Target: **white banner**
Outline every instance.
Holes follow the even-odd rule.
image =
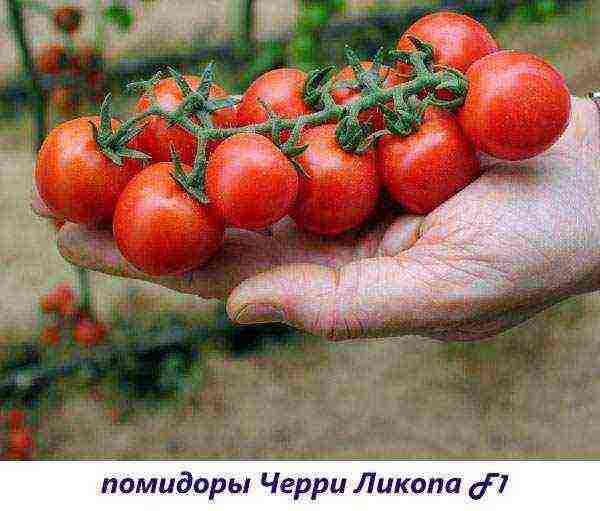
[[[516,510],[591,509],[590,505],[597,506],[597,479],[600,466],[599,462],[507,461],[334,461],[280,461],[265,462],[191,461],[187,462],[0,462],[0,500],[3,509],[119,510],[132,511],[213,509],[218,510],[260,509],[264,511],[293,509],[396,510],[401,506],[411,510]]]

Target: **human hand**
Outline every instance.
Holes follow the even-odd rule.
[[[523,321],[539,311],[571,295],[596,290],[600,285],[600,125],[597,109],[591,101],[573,98],[572,120],[568,130],[548,152],[525,162],[504,162],[485,158],[486,174],[426,217],[387,214],[356,232],[334,239],[323,239],[298,231],[288,218],[274,226],[273,235],[230,229],[223,250],[204,267],[177,277],[149,277],[132,268],[120,255],[109,231],[95,231],[76,224],[66,224],[58,235],[59,252],[73,264],[114,275],[151,281],[176,290],[209,298],[227,299],[227,310],[234,322],[247,323],[280,321],[332,339],[342,339],[414,334],[447,340],[468,340],[491,336]],[[35,196],[32,207],[42,216],[50,214]]]

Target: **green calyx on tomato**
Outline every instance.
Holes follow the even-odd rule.
[[[103,153],[114,163],[120,166],[123,166],[123,158],[147,160],[151,158],[144,153],[126,146],[130,142],[141,132],[141,127],[132,127],[128,129],[122,129],[122,125],[114,132],[112,128],[112,97],[109,92],[103,101],[100,112],[100,124],[98,127],[94,122],[89,121],[92,131],[94,139]]]

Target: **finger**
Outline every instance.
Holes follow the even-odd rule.
[[[254,232],[235,229],[228,230],[223,248],[203,267],[178,276],[156,277],[150,276],[136,269],[125,260],[118,250],[110,231],[90,229],[76,224],[67,224],[61,231],[58,238],[59,249],[62,255],[73,264],[116,276],[152,281],[181,292],[198,295],[207,298],[225,298],[238,285],[245,280],[259,273],[267,271],[278,265],[300,262],[309,262],[334,267],[363,256],[367,246],[375,250],[376,244],[370,241],[355,247],[349,246],[337,246],[314,238],[310,244],[303,239],[286,238],[280,239]],[[370,231],[364,238],[376,236]],[[377,240],[381,239],[382,234],[377,234]]]
[[[240,323],[284,322],[290,325],[334,340],[410,334],[428,335],[432,332],[456,331],[465,326],[493,320],[499,313],[513,309],[514,285],[511,278],[494,268],[487,268],[483,262],[474,263],[450,253],[448,247],[417,246],[394,257],[379,257],[353,262],[337,270],[315,265],[289,265],[259,275],[244,282],[233,291],[227,303],[228,313],[233,320]]]
[[[385,233],[377,251],[377,255],[388,256],[394,256],[412,247],[418,241],[425,218],[424,216],[410,215],[402,215],[395,220]]]

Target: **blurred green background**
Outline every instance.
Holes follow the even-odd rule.
[[[39,312],[38,299],[60,281],[76,284],[75,272],[55,251],[53,226],[29,213],[28,203],[34,163],[35,123],[25,72],[5,8],[0,15],[0,382],[0,413],[15,407],[25,409],[36,446],[31,456],[40,459],[206,458],[597,457],[600,438],[599,300],[596,294],[570,299],[519,327],[486,342],[438,344],[414,336],[377,342],[328,343],[285,328],[236,328],[227,321],[220,304],[177,294],[153,285],[92,274],[91,278],[94,313],[110,328],[106,345],[81,352],[67,332],[59,348],[40,345],[40,333],[52,318]],[[124,118],[134,99],[122,94],[126,82],[144,77],[167,64],[192,72],[212,58],[217,62],[217,78],[231,93],[240,93],[260,72],[287,64],[307,70],[324,63],[341,64],[343,44],[350,44],[366,57],[382,45],[391,46],[417,16],[447,7],[472,14],[489,27],[503,46],[535,52],[562,70],[573,93],[582,95],[600,85],[600,1],[529,1],[413,2],[409,0],[250,1],[182,0],[119,1],[87,0],[67,3],[83,9],[82,29],[66,43],[41,9],[32,9],[25,22],[34,59],[51,44],[73,44],[75,48],[96,47],[102,58],[102,88],[116,93],[116,109]],[[93,359],[71,371],[30,387],[1,389],[17,373],[31,377],[51,367],[62,367],[84,356]],[[52,85],[47,92],[47,122],[50,127],[68,115]],[[96,103],[82,96],[79,112],[97,112]],[[66,3],[58,0],[45,1],[50,9]]]

